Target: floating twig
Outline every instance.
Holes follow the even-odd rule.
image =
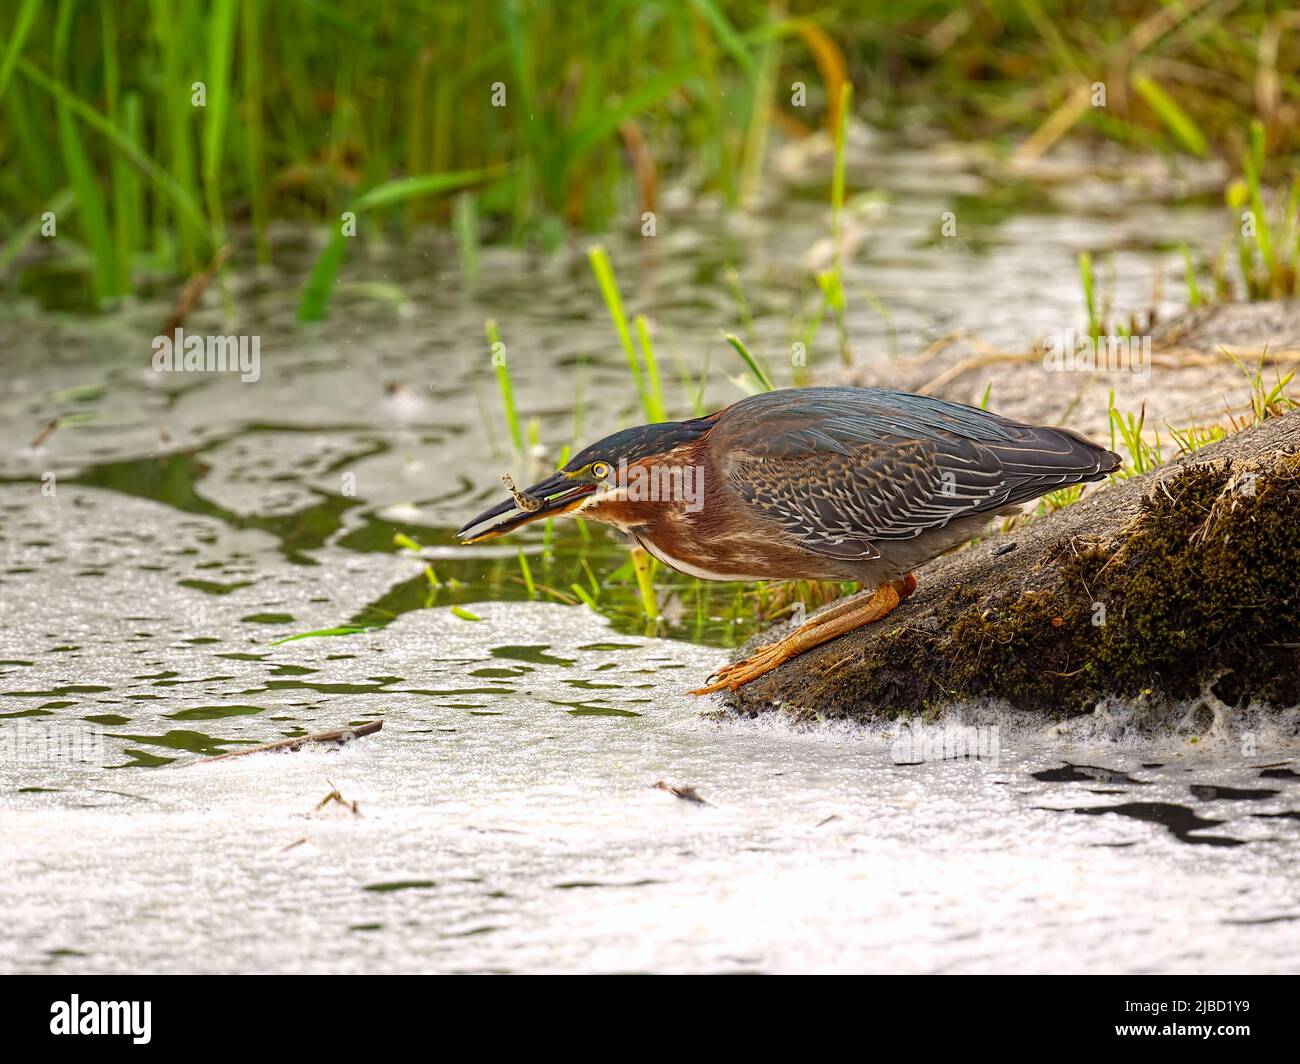
[[[653,789],[660,789],[672,794],[676,797],[685,801],[707,806],[711,804],[702,798],[693,786],[672,786],[661,780],[652,785]]]
[[[354,800],[350,802],[342,797],[340,790],[329,780],[332,789],[315,807],[313,812],[319,812],[331,803],[337,803],[357,816],[361,816],[358,803]]]
[[[50,420],[38,433],[31,442],[31,447],[36,448],[41,447],[59,426],[60,422],[60,417],[55,417]]]
[[[296,737],[260,745],[207,758],[188,764],[203,764],[265,752],[296,751],[310,744],[321,744],[339,746],[345,745],[355,739],[378,732],[383,726],[383,721],[373,721],[351,728],[337,729],[305,736]]]
[[[230,253],[231,249],[230,243],[225,243],[217,250],[210,264],[202,271],[191,276],[185,284],[169,317],[161,328],[159,335],[174,338],[176,331],[183,323],[195,306]]]

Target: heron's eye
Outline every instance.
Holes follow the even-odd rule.
[[[607,478],[611,471],[611,467],[605,462],[599,461],[592,464],[591,469],[592,475],[597,479],[602,480]]]

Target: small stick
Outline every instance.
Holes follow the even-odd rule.
[[[383,721],[372,721],[356,727],[339,729],[262,744],[245,749],[209,757],[189,764],[203,764],[265,752],[280,751],[296,751],[309,744],[329,744],[344,745],[357,738],[378,732],[383,726]]]
[[[337,787],[328,781],[333,789],[314,807],[314,812],[319,812],[332,802],[342,805],[346,809],[350,810],[355,816],[361,816],[358,804],[355,800],[350,802],[345,799]]]
[[[60,417],[55,417],[45,425],[31,442],[31,447],[36,448],[41,447],[59,426],[60,422]]]
[[[665,791],[684,801],[707,806],[711,804],[700,796],[694,787],[689,785],[675,786],[661,780],[653,784],[651,788]]]
[[[213,259],[205,269],[191,276],[184,286],[170,315],[162,327],[159,335],[174,338],[176,331],[183,323],[198,302],[214,276],[231,252],[231,245],[227,243],[217,249]]]

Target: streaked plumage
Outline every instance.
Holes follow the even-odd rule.
[[[563,468],[524,493],[545,503],[528,513],[506,502],[478,516],[457,533],[465,540],[488,538],[542,517],[566,512],[613,525],[654,556],[685,573],[712,579],[848,579],[883,591],[861,617],[876,620],[910,593],[916,581],[900,579],[930,558],[978,533],[990,518],[1054,489],[1102,478],[1120,465],[1118,456],[1067,429],[1030,426],[970,406],[898,391],[849,387],[820,387],[776,391],[750,396],[708,417],[626,429],[584,449]],[[647,498],[633,489],[640,473],[667,478],[692,471],[702,478],[699,498]],[[818,630],[823,639],[848,629],[839,620]],[[765,660],[762,672],[785,658],[773,653]]]
[[[706,447],[737,494],[806,551],[852,565],[886,559],[886,565],[871,567],[870,576],[909,570],[919,556],[936,553],[974,533],[972,526],[1029,499],[1066,485],[1098,479],[1117,466],[1119,458],[1068,430],[1028,426],[976,408],[910,393],[860,388],[811,388],[765,393],[742,400],[723,412],[706,439]],[[824,576],[854,578],[836,564]],[[890,556],[905,560],[901,568],[887,564]]]

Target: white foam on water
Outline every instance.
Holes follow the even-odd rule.
[[[1297,955],[1296,821],[1251,816],[1297,808],[1295,782],[1261,782],[1257,766],[1295,751],[1263,748],[1253,760],[1179,739],[1074,742],[1036,728],[1007,728],[996,765],[963,760],[896,766],[888,728],[791,725],[780,717],[717,722],[680,691],[718,663],[718,652],[686,644],[616,636],[589,610],[542,604],[480,604],[478,625],[437,609],[405,615],[384,631],[347,639],[348,660],[327,662],[343,641],[313,640],[276,648],[276,658],[322,669],[308,678],[319,685],[382,672],[403,677],[390,694],[336,695],[314,712],[319,725],[383,715],[383,731],[339,750],[259,755],[206,765],[124,770],[6,765],[0,819],[1,900],[8,918],[0,966],[9,971],[652,971],[1294,970]],[[1195,845],[1154,822],[1068,811],[1139,802],[1183,806],[1219,823],[1198,834],[1240,840],[1241,846]],[[1103,767],[1137,781],[1042,782],[1031,775],[1069,763]],[[1280,791],[1262,801],[1197,800],[1190,784]],[[470,675],[487,663],[531,668],[507,684]],[[494,656],[483,647],[546,647],[534,661]],[[652,787],[658,781],[694,787],[707,806]],[[464,691],[502,685],[506,692],[425,696],[401,691]],[[335,788],[360,814],[320,801]],[[574,715],[583,706],[639,716]],[[22,786],[57,786],[57,794],[17,793]],[[617,683],[593,693],[572,681]],[[582,650],[611,642],[637,649]]]

